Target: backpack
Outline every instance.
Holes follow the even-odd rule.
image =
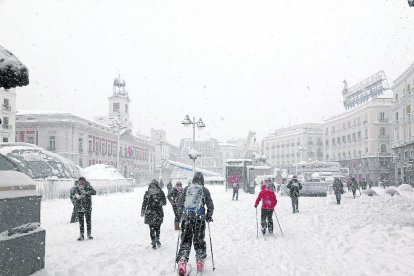
[[[193,184],[188,187],[188,188],[186,192],[184,205],[184,209],[187,214],[187,216],[203,216],[204,214],[204,209],[202,205],[203,204],[202,199],[203,201],[204,193],[203,186],[199,184]]]

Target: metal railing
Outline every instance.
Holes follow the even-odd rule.
[[[70,194],[70,190],[74,185],[75,180],[71,179],[48,179],[44,180],[36,180],[36,188],[38,192],[42,195],[44,200],[53,199],[65,198],[69,198]],[[110,193],[123,192],[129,192],[133,190],[134,184],[133,179],[129,178],[128,179],[102,180],[92,179],[88,180],[92,186],[96,191],[98,195],[105,195]]]
[[[12,106],[3,104],[2,106],[3,110],[10,111],[11,111],[11,107]]]

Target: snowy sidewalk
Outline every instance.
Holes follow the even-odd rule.
[[[391,197],[378,190],[381,196],[375,197],[362,196],[355,199],[348,193],[344,195],[342,205],[336,205],[332,196],[324,198],[299,198],[299,214],[291,214],[290,198],[278,196],[276,211],[286,239],[281,237],[276,220],[274,218],[275,237],[269,237],[265,240],[259,232],[260,238],[256,239],[256,222],[254,205],[255,195],[240,193],[239,201],[231,201],[231,191],[225,192],[223,186],[206,186],[210,189],[215,205],[214,221],[211,225],[216,272],[211,272],[210,248],[207,229],[206,236],[208,258],[204,275],[372,275],[414,275],[414,196],[407,194]],[[93,197],[92,232],[95,240],[78,242],[78,224],[69,224],[72,206],[69,200],[54,200],[42,203],[42,227],[46,229],[46,269],[35,274],[36,276],[59,275],[176,275],[173,270],[178,231],[174,231],[173,213],[170,203],[164,208],[165,218],[161,230],[162,248],[155,250],[151,249],[148,226],[144,224],[140,214],[142,199],[145,188],[137,188],[134,193],[106,195]],[[192,249],[190,262],[194,262],[194,253]],[[258,207],[259,223],[260,228],[260,211]]]

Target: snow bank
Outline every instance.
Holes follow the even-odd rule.
[[[400,195],[398,191],[394,189],[390,188],[388,188],[385,192],[385,193],[390,195],[392,196],[396,195]]]
[[[20,186],[35,185],[35,182],[28,176],[22,173],[15,171],[0,171],[0,188],[2,187],[15,186]]]
[[[363,193],[369,196],[375,196],[379,195],[373,190],[371,189],[365,189],[367,190],[363,190]]]
[[[398,189],[400,191],[413,192],[413,187],[411,185],[407,184],[403,184],[399,186]]]
[[[103,164],[96,164],[83,169],[81,174],[88,180],[89,179],[101,179],[110,180],[125,179],[125,178],[119,170],[112,166]]]

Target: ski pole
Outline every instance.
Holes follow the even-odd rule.
[[[257,210],[257,206],[256,209],[256,219],[257,233],[257,238],[259,238],[258,231],[258,223]]]
[[[283,239],[284,237],[284,235],[281,227],[277,216],[274,210],[273,211],[274,213],[279,226]]]
[[[213,272],[215,269],[214,260],[213,253],[212,242],[209,223],[208,221],[207,225],[208,223],[208,228],[210,241],[210,245],[212,260]]]
[[[174,272],[176,269],[177,260],[179,245],[180,237],[182,225],[181,226],[179,230],[177,241],[176,253],[174,263]]]

